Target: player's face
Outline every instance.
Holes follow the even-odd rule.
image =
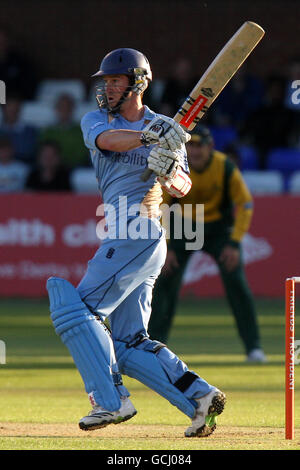
[[[213,144],[204,144],[193,142],[189,142],[186,146],[187,150],[188,162],[192,169],[196,171],[200,171],[204,168],[210,157],[211,153],[213,149]]]
[[[126,90],[129,84],[129,78],[125,75],[108,75],[103,78],[105,85],[105,90],[108,102],[111,107],[116,106]]]

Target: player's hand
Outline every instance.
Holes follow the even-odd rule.
[[[191,135],[184,131],[182,127],[171,118],[164,116],[157,116],[147,125],[143,131],[141,138],[142,143],[147,146],[154,144],[159,144],[159,146],[169,149],[173,151],[182,147],[182,145],[189,141],[191,137]]]
[[[179,265],[175,251],[171,250],[168,250],[166,260],[164,265],[162,269],[162,274],[165,276],[171,275],[178,267],[179,269]]]
[[[228,272],[230,272],[234,270],[238,266],[240,259],[240,252],[238,248],[233,247],[229,245],[228,245],[223,248],[223,249],[220,256],[219,261],[224,264],[224,266]]]
[[[166,149],[159,146],[155,146],[151,151],[148,158],[148,168],[155,172],[159,176],[166,176],[171,179],[172,179],[176,172],[178,165],[179,165],[180,155],[178,152]]]

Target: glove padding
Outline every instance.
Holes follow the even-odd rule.
[[[180,148],[184,144],[189,141],[191,137],[188,133],[184,131],[182,127],[171,118],[164,116],[157,116],[144,128],[141,138],[142,143],[146,146],[149,146],[153,144],[159,144],[159,146],[173,151]]]
[[[163,148],[159,146],[155,146],[151,151],[148,158],[148,168],[155,172],[159,176],[166,176],[171,179],[175,173],[177,168],[179,164],[180,157],[180,153],[177,151],[173,151]]]
[[[178,166],[175,173],[171,178],[160,176],[158,180],[167,193],[171,195],[174,198],[180,198],[185,196],[190,190],[192,186],[191,180],[188,174],[184,172],[180,166]]]

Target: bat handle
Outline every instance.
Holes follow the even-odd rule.
[[[141,180],[144,182],[145,182],[149,179],[153,172],[151,169],[147,168],[148,169],[145,169],[141,176]]]

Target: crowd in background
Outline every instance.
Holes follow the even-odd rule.
[[[51,124],[41,125],[26,121],[23,116],[23,107],[27,102],[37,102],[41,85],[47,79],[35,73],[38,68],[19,52],[11,48],[9,36],[5,30],[0,28],[0,79],[4,81],[6,86],[6,105],[1,105],[0,128],[0,192],[25,191],[72,191],[72,172],[79,167],[90,167],[90,160],[88,152],[83,142],[79,118],[75,111],[79,104],[71,93],[67,89],[56,96],[55,102],[47,105],[52,108],[53,118]],[[286,148],[300,150],[300,104],[291,97],[295,91],[291,84],[300,79],[300,58],[292,58],[284,74],[275,74],[264,79],[252,75],[245,64],[222,92],[202,121],[209,126],[215,139],[216,148],[231,155],[241,168],[242,149],[252,149],[257,160],[255,165],[259,171],[268,169],[268,157],[273,148]],[[144,102],[155,111],[170,116],[174,115],[200,77],[194,77],[192,65],[187,58],[179,58],[174,65],[173,74],[167,79],[155,79],[150,85],[144,96]],[[97,109],[96,99],[92,103],[93,85],[84,85],[86,94],[84,101],[89,103],[90,108]]]

